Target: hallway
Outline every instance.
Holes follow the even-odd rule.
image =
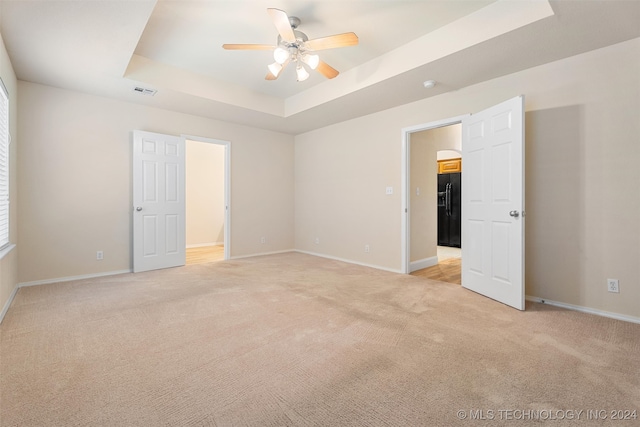
[[[439,263],[434,266],[412,272],[411,275],[418,276],[450,283],[461,284],[461,249],[457,248],[438,246],[438,257]]]

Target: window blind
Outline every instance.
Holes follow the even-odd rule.
[[[9,104],[8,93],[1,79],[0,80],[0,249],[9,243],[9,146],[10,142],[9,125]]]

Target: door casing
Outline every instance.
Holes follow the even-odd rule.
[[[224,224],[224,259],[227,260],[231,258],[231,220],[230,197],[230,191],[231,185],[230,181],[231,177],[230,169],[231,161],[231,142],[229,141],[215,139],[189,135],[181,135],[185,140],[216,144],[224,147],[224,201],[225,205]]]
[[[409,181],[410,173],[410,142],[411,134],[414,133],[428,130],[462,123],[463,119],[470,116],[470,114],[450,118],[405,128],[401,129],[402,143],[402,166],[401,170],[402,180],[401,185],[402,205],[401,236],[401,245],[402,273],[406,274],[410,274],[410,216],[411,212],[410,207]]]

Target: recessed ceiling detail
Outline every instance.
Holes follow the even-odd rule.
[[[229,82],[221,81],[213,77],[152,60],[141,55],[134,55],[125,76],[134,80],[171,91],[193,95],[212,101],[270,114],[286,119],[346,98],[365,89],[381,84],[403,74],[427,65],[448,56],[477,45],[552,15],[553,11],[546,0],[519,2],[501,0],[490,3],[483,8],[462,16],[439,28],[364,63],[342,72],[339,79],[325,80],[296,91],[294,95],[283,98],[279,96],[270,97],[261,92],[247,90],[246,85],[240,90]],[[270,9],[282,40],[295,40],[295,33],[283,37],[283,33],[294,32],[287,14],[278,10]],[[252,53],[256,55],[263,53],[264,57],[259,58],[259,68],[272,61],[274,44],[260,44]],[[226,67],[239,56],[238,52],[227,52],[234,56],[226,56],[222,66]],[[273,23],[267,22],[265,33],[270,34],[273,30]],[[363,102],[363,107],[373,106],[380,101]],[[209,91],[201,90],[205,86],[212,87]],[[365,44],[361,44],[357,49],[365,49]],[[244,44],[233,45],[241,48]],[[195,85],[198,91],[191,89]]]
[[[285,10],[302,21],[299,28],[294,20],[294,36],[301,26],[309,38],[352,31],[359,36],[358,46],[321,50],[321,59],[341,74],[331,80],[314,71],[303,83],[295,84],[296,67],[286,66],[277,80],[264,80],[266,65],[275,62],[273,49],[278,43],[272,20],[265,16],[265,0],[207,1],[140,0],[123,2],[72,0],[38,2],[0,0],[0,26],[3,40],[17,78],[26,81],[274,131],[297,134],[441,94],[540,65],[640,37],[640,1],[459,0],[453,1],[378,0],[374,1],[269,0],[269,7]],[[254,43],[268,45],[269,49],[243,53],[221,49],[221,44],[232,41],[241,44]],[[158,89],[157,96],[141,96],[133,87]],[[426,78],[438,81],[428,92],[421,86]]]

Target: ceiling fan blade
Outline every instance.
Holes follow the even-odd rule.
[[[331,79],[335,78],[339,73],[338,71],[324,62],[320,61],[316,69],[319,72],[326,77],[326,78]]]
[[[283,11],[278,9],[272,8],[268,8],[267,10],[272,19],[275,26],[282,39],[287,42],[292,43],[297,41],[290,23],[288,15]]]
[[[313,50],[320,50],[336,48],[357,45],[358,43],[358,38],[356,34],[351,32],[313,39],[306,42],[305,45],[308,49]]]
[[[276,47],[272,45],[256,44],[223,44],[222,47],[227,50],[272,50]]]

